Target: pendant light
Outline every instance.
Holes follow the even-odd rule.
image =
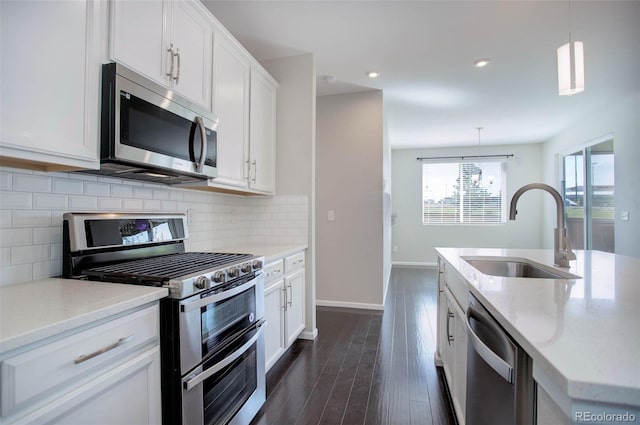
[[[561,46],[557,49],[558,83],[559,95],[564,96],[569,96],[584,91],[585,87],[584,64],[584,50],[582,41],[573,41],[571,34],[571,3],[569,0],[569,42]]]
[[[471,181],[474,186],[478,186],[481,184],[482,178],[482,170],[480,167],[476,166],[473,170],[471,176]],[[480,150],[481,138],[480,134],[483,127],[477,127],[478,135],[478,162],[480,158]]]

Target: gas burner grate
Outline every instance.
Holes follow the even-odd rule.
[[[213,269],[246,259],[253,258],[252,254],[213,253],[189,252],[187,253],[178,253],[130,261],[87,269],[82,272],[90,278],[99,278],[105,280],[112,278],[117,279],[151,282],[162,282]]]

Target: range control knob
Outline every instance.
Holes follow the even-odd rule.
[[[200,276],[196,279],[195,283],[195,287],[199,289],[203,289],[207,288],[209,281],[209,279],[205,276]]]
[[[218,271],[214,273],[212,280],[216,283],[223,283],[225,280],[225,273],[222,271]]]
[[[258,270],[262,268],[263,264],[261,260],[254,260],[252,266],[254,270]]]
[[[230,278],[235,278],[239,276],[239,271],[238,267],[234,267],[236,266],[229,268],[227,272],[227,276]]]
[[[251,263],[247,262],[247,263],[242,264],[241,268],[241,272],[243,273],[247,273],[251,272]]]

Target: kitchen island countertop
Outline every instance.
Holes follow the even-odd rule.
[[[579,275],[580,279],[543,279],[499,277],[482,274],[464,260],[465,256],[525,258],[549,266],[553,264],[553,250],[468,248],[435,248],[438,253],[466,282],[467,287],[505,329],[532,357],[534,378],[553,384],[572,400],[640,406],[640,259],[597,251],[577,251],[577,260],[571,262],[571,269],[551,266],[557,270]]]

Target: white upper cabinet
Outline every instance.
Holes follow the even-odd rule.
[[[217,128],[217,161],[218,177],[214,180],[217,183],[244,188],[248,187],[249,123],[249,100],[250,62],[244,51],[237,46],[234,41],[221,32],[216,32],[214,38],[213,93],[213,112],[219,117],[219,124]]]
[[[275,189],[275,147],[276,91],[277,85],[269,75],[257,67],[253,67],[251,71],[250,116],[250,142],[249,185],[253,190],[266,193],[273,193]]]
[[[0,154],[4,163],[44,169],[87,168],[98,168],[100,68],[106,53],[106,33],[107,11],[102,2],[89,0],[61,2],[0,1],[0,49],[1,53],[0,88]]]
[[[207,13],[199,3],[191,0],[136,1],[132,0],[116,0],[111,2],[111,22],[110,53],[112,59],[144,75],[154,81],[209,109],[211,108],[210,85],[211,78],[212,38],[211,25]]]

